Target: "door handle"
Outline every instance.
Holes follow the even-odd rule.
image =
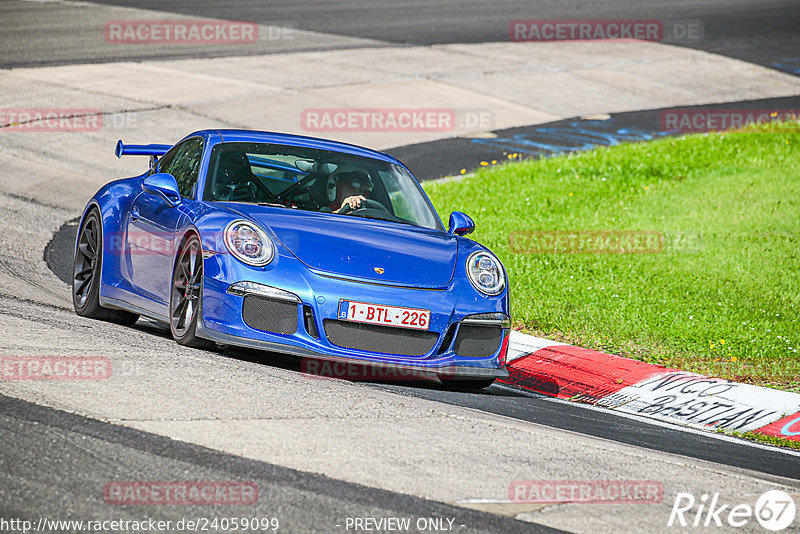
[[[134,207],[130,212],[130,216],[131,222],[136,222],[138,219],[140,215],[138,208]]]

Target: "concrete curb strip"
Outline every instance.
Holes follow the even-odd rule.
[[[501,380],[506,384],[554,397],[593,404],[615,410],[706,430],[750,431],[800,442],[800,394],[734,382],[673,369],[569,345],[512,331],[508,356],[509,377]]]

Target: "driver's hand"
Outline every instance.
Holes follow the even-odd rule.
[[[357,209],[361,206],[362,202],[366,200],[365,196],[359,195],[351,196],[347,197],[343,200],[342,205],[337,212],[338,213],[343,208],[347,205],[349,205],[350,209],[353,210]]]

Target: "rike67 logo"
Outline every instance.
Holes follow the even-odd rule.
[[[677,493],[668,522],[669,527],[676,526],[697,529],[720,527],[732,527],[739,528],[748,526],[754,518],[765,530],[776,532],[781,531],[792,525],[796,515],[796,506],[792,496],[782,490],[770,490],[761,495],[753,508],[748,504],[734,504],[720,502],[719,492],[712,495],[704,494],[697,499],[691,493]]]

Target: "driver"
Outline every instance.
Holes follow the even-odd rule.
[[[366,201],[373,188],[374,184],[369,176],[366,172],[359,170],[337,173],[333,178],[336,188],[336,195],[334,201],[329,205],[330,209],[337,213],[347,206],[352,210],[360,208],[363,202]]]

